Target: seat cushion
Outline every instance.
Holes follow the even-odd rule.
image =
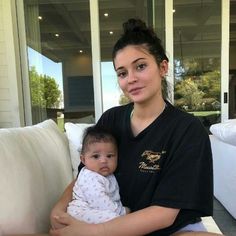
[[[68,141],[65,135],[58,129],[56,124],[52,120],[48,120],[37,125],[22,128],[0,129],[0,210],[0,224],[4,234],[23,233],[39,233],[48,232],[49,228],[49,216],[52,208],[63,192],[65,188],[72,179],[72,172],[69,149]]]

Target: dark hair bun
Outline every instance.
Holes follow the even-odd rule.
[[[138,19],[136,19],[132,18],[127,21],[128,22],[123,23],[123,29],[125,34],[130,32],[147,31],[148,31],[148,29],[146,25],[142,20]]]
[[[123,33],[116,43],[113,48],[112,57],[114,61],[114,57],[115,58],[118,51],[129,45],[138,45],[144,47],[148,50],[148,52],[154,56],[158,64],[162,61],[164,60],[168,61],[168,59],[165,53],[165,51],[162,45],[161,44],[161,40],[159,39],[154,31],[153,27],[149,26],[147,26],[145,22],[140,19],[136,18],[132,18],[123,23]]]

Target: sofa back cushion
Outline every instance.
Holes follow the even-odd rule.
[[[67,122],[66,124],[65,122],[65,127],[66,133],[69,143],[70,154],[71,158],[73,174],[74,178],[76,178],[78,173],[78,167],[81,161],[80,159],[80,155],[82,146],[83,135],[86,129],[94,124],[80,123],[75,123]]]
[[[234,146],[236,146],[236,119],[231,119],[224,121],[224,122],[211,125],[210,129],[211,133],[217,137],[217,138],[226,143],[230,144]]]
[[[65,188],[72,179],[72,172],[69,149],[68,141],[65,135],[58,129],[56,124],[52,120],[48,120],[36,125],[22,128],[0,129],[0,226],[5,234],[22,233],[39,233],[48,232],[50,225],[49,217],[51,209],[63,192]]]

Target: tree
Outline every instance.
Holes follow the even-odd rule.
[[[204,91],[205,95],[204,97],[207,98],[213,98],[218,101],[220,101],[220,95],[221,97],[220,90],[220,72],[218,71],[211,71],[213,72],[208,72],[201,76],[199,80],[198,81],[198,86],[200,90]]]
[[[31,67],[29,73],[30,82],[31,98],[31,102],[33,107],[39,106],[40,107],[46,107],[46,103],[44,95],[44,85],[40,75],[37,72],[35,67]]]
[[[178,81],[175,87],[177,100],[179,99],[179,101],[176,101],[176,105],[180,107],[185,108],[189,110],[197,110],[201,109],[202,97],[203,99],[204,94],[200,89],[199,91],[198,85],[190,78],[188,79]]]
[[[35,67],[31,67],[31,68],[29,72],[30,80],[31,98],[32,106],[36,106],[44,108],[58,108],[61,101],[61,91],[59,90],[59,86],[56,82],[54,78],[51,77],[46,75],[39,75]]]
[[[120,95],[119,103],[120,105],[124,105],[130,103],[131,102],[129,98],[123,94]]]
[[[46,102],[46,107],[49,108],[58,108],[60,104],[61,100],[61,91],[59,90],[59,86],[56,82],[54,78],[53,78],[49,76],[45,75],[43,76],[44,90],[44,94]]]
[[[220,67],[220,61],[217,59],[208,58],[202,59],[195,58],[193,59],[185,59],[182,65],[177,59],[175,62],[175,74],[176,78],[175,87],[175,105],[181,108],[184,108],[189,111],[192,110],[218,110],[220,102],[220,72],[218,68]]]

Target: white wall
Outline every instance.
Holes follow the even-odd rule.
[[[0,128],[15,127],[24,125],[24,121],[23,102],[22,96],[21,77],[19,53],[18,42],[18,38],[16,28],[16,18],[14,0],[5,1],[7,0],[0,0]]]

